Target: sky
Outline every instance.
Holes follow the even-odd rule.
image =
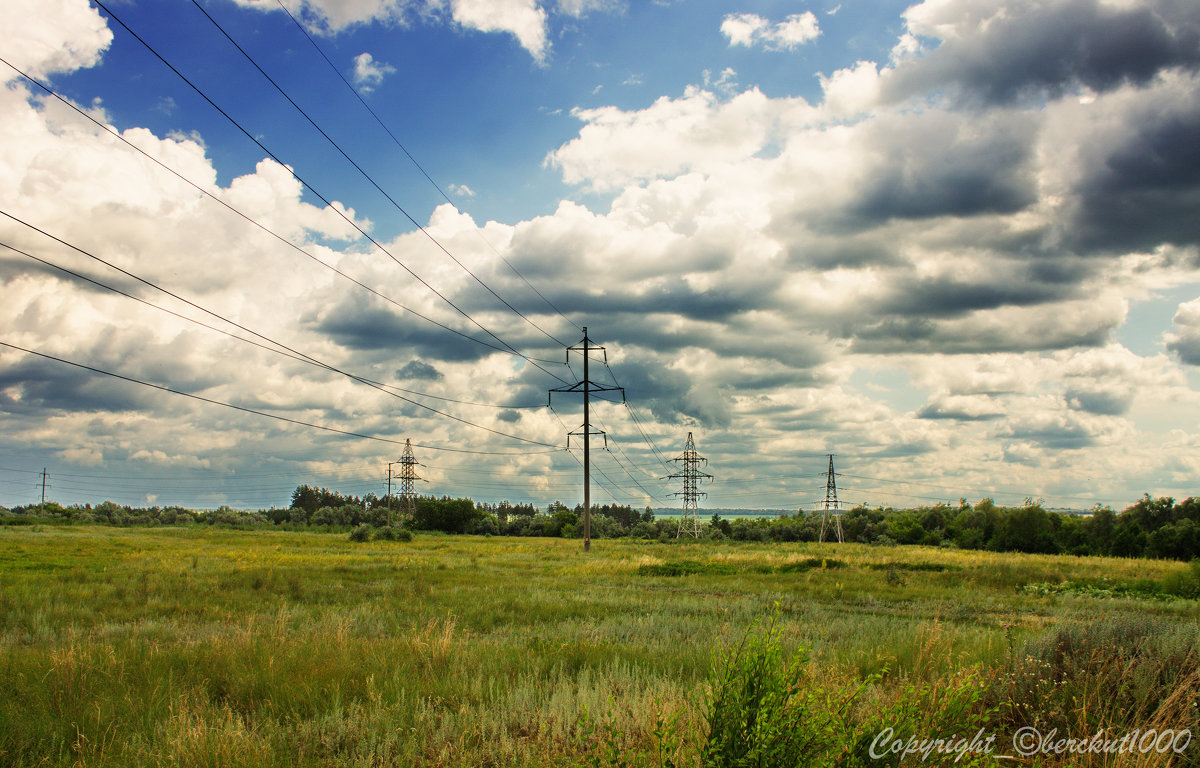
[[[581,397],[548,391],[581,381],[583,327],[594,346],[589,376],[616,402],[593,402],[592,502],[678,507],[678,457],[690,432],[712,478],[700,507],[812,509],[825,500],[828,454],[835,454],[840,503],[903,506],[983,499],[1077,509],[1194,494],[1200,460],[1200,5],[1186,0],[935,0],[917,3],[538,0],[1,0],[11,23],[0,56],[0,505],[13,506],[45,498],[59,502],[254,508],[286,505],[301,482],[359,495],[385,492],[388,469],[411,439],[427,493],[540,504],[582,501]]]

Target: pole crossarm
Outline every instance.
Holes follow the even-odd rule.
[[[623,387],[602,385],[595,382],[585,380],[569,386],[550,389],[548,393],[583,393],[586,385],[586,389],[591,393],[607,391],[620,391],[622,395],[621,405],[625,403],[625,391]],[[615,403],[617,401],[606,401]]]

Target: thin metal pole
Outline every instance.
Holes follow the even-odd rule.
[[[387,499],[388,521],[388,526],[391,527],[392,523],[391,484],[392,476],[392,472],[391,468],[393,463],[388,463],[387,467],[388,481]]]
[[[584,552],[590,552],[590,423],[589,400],[590,389],[589,368],[589,340],[586,327],[583,327],[583,407],[584,421],[583,428],[584,450]]]

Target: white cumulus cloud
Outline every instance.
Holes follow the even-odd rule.
[[[757,15],[747,13],[726,15],[722,22],[721,31],[729,40],[731,46],[760,47],[775,51],[792,50],[817,38],[820,34],[818,22],[815,15],[809,10],[801,14],[789,15],[784,21],[773,23],[767,19]]]
[[[451,9],[453,20],[464,27],[484,32],[504,32],[510,34],[539,62],[545,62],[549,46],[546,27],[547,12],[532,0],[452,0]]]
[[[383,62],[376,61],[370,53],[365,52],[354,57],[354,64],[353,80],[363,92],[369,92],[382,83],[383,79],[396,71],[395,67]]]
[[[1173,332],[1166,334],[1167,348],[1176,353],[1183,362],[1192,365],[1200,366],[1200,298],[1193,301],[1181,304],[1173,319]]]
[[[4,57],[18,68],[35,77],[41,77],[54,72],[64,72],[95,65],[112,40],[112,34],[96,9],[91,8],[88,0],[10,0],[5,3],[6,29],[4,37]]]

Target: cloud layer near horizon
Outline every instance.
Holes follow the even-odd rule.
[[[578,135],[546,153],[546,163],[582,192],[612,196],[606,211],[566,199],[544,217],[482,226],[445,204],[433,212],[427,231],[500,293],[568,344],[579,336],[495,256],[493,246],[552,302],[593,327],[658,444],[672,456],[688,429],[727,476],[762,472],[762,497],[724,491],[730,505],[783,504],[783,479],[801,458],[831,452],[873,461],[877,478],[919,477],[964,489],[1011,488],[1049,497],[1131,499],[1143,490],[1183,494],[1200,471],[1200,400],[1186,373],[1200,362],[1200,298],[1171,308],[1155,349],[1134,351],[1117,339],[1132,309],[1171,287],[1200,283],[1200,12],[1185,3],[928,1],[910,7],[891,59],[822,74],[822,101],[696,86],[639,108],[577,108]],[[527,363],[413,318],[415,311],[471,336],[490,339],[374,250],[333,210],[312,206],[289,170],[267,160],[222,187],[202,137],[158,136],[135,126],[120,131],[128,141],[308,252],[307,257],[240,219],[17,78],[9,77],[0,99],[0,208],[298,350],[371,379],[463,401],[521,405],[541,402],[555,381]],[[518,450],[522,445],[444,418],[378,391],[141,307],[9,252],[0,289],[5,341],[239,405],[397,438],[420,433],[422,443]],[[235,467],[247,443],[267,452],[298,444],[305,467],[362,464],[387,449],[363,443],[340,446],[337,459],[285,426],[92,377],[9,350],[0,352],[0,404],[8,436],[80,465]],[[55,0],[30,15],[13,63],[38,75],[93,66],[112,42],[103,21],[83,0]],[[383,244],[498,336],[538,359],[561,358],[562,348],[507,311],[417,231]],[[484,427],[559,445],[575,416],[425,401]],[[196,314],[7,219],[0,222],[2,242],[190,314]],[[510,31],[537,58],[547,44],[513,20],[536,5],[452,3],[458,24]],[[498,461],[505,480],[549,495],[571,459],[542,454]],[[329,29],[400,18],[403,4],[306,2]],[[601,415],[639,464],[652,464],[624,410],[603,406]],[[647,499],[610,463],[621,501]],[[446,459],[432,477],[451,486],[465,465]],[[334,266],[387,297],[366,293],[313,260]],[[367,230],[347,200],[340,210]],[[643,483],[662,471],[631,469]]]

